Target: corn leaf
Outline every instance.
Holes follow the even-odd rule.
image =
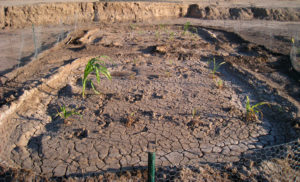
[[[95,88],[93,82],[91,82],[91,86],[93,90],[96,94],[100,94]]]
[[[255,109],[256,108],[259,106],[264,105],[268,105],[270,108],[270,104],[267,102],[262,102],[258,103],[252,106],[251,108]]]

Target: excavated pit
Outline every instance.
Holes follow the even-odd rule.
[[[156,165],[164,170],[171,171],[173,166],[197,166],[201,164],[223,164],[239,162],[246,159],[255,162],[244,171],[266,179],[281,178],[279,169],[270,167],[269,161],[290,157],[288,147],[284,146],[277,152],[271,152],[273,148],[293,142],[298,145],[296,140],[299,136],[299,93],[299,78],[296,72],[291,69],[288,56],[277,52],[246,38],[241,28],[239,34],[228,28],[204,26],[192,19],[182,19],[166,24],[128,23],[90,24],[84,28],[81,27],[63,36],[63,40],[45,47],[43,52],[20,68],[15,68],[1,78],[2,88],[0,126],[1,137],[0,158],[4,165],[15,168],[29,169],[36,175],[48,178],[61,177],[89,176],[135,169],[144,169],[147,165],[147,152],[153,149],[156,153]],[[99,85],[94,74],[90,76],[100,94],[95,94],[90,86],[86,91],[86,98],[82,99],[82,77],[85,66],[91,58],[106,55],[106,65],[112,76],[112,80],[108,80],[102,75]],[[265,105],[260,107],[263,114],[257,121],[245,121],[245,107],[247,95],[253,104],[263,101],[269,102],[269,106]],[[75,110],[81,114],[64,119],[57,115],[62,105]],[[225,62],[214,76],[211,72],[213,65],[208,63],[215,58],[217,63]],[[190,169],[181,169],[180,180],[189,180]],[[292,167],[288,173],[300,174],[298,170]],[[210,167],[205,166],[202,170],[210,172]],[[191,21],[192,25],[188,26],[181,23]],[[225,175],[217,173],[222,179],[226,179]],[[219,86],[220,80],[224,81],[222,87]],[[262,157],[261,151],[267,151]],[[161,179],[169,178],[162,175]]]

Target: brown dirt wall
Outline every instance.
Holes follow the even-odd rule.
[[[87,2],[89,3],[65,3],[43,4],[21,6],[5,7],[6,11],[4,18],[5,24],[0,24],[2,28],[7,27],[18,28],[32,25],[67,24],[71,24],[84,22],[101,21],[117,22],[124,21],[139,21],[143,20],[163,17],[166,18],[182,16],[186,14],[187,6],[178,4],[166,3],[131,3],[127,2],[109,3],[100,2],[94,3]]]
[[[299,21],[300,17],[300,13],[298,9],[296,8],[271,8],[249,7],[235,7],[231,8],[225,7],[220,7],[212,6],[202,7],[197,4],[194,4],[189,6],[187,17],[199,18],[206,19],[236,19],[243,20],[262,19],[266,20],[287,21]]]
[[[4,12],[4,7],[0,6],[0,27],[4,27],[4,21],[5,17]]]
[[[0,8],[0,28],[20,28],[33,25],[41,25],[70,24],[96,21],[123,22],[134,21],[132,22],[151,21],[154,19],[167,18],[189,17],[205,19],[236,19],[245,20],[258,19],[282,21],[300,21],[300,12],[298,8],[270,8],[248,7],[233,7],[233,8],[217,6],[202,6],[199,4],[194,4],[190,5],[181,3],[161,3],[139,2],[74,2],[72,3],[56,3],[38,4],[19,6],[9,6]]]

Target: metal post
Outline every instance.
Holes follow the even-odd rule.
[[[155,182],[155,152],[148,152],[148,182]]]

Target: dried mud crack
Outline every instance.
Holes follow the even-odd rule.
[[[0,139],[4,142],[0,149],[1,158],[11,166],[30,169],[36,174],[48,177],[71,177],[140,168],[140,177],[144,175],[144,168],[147,164],[147,151],[153,146],[157,156],[156,164],[164,170],[172,171],[172,166],[197,166],[197,170],[189,168],[174,171],[180,177],[198,170],[211,171],[210,166],[199,167],[200,164],[223,163],[234,163],[243,160],[255,161],[254,165],[250,164],[243,170],[254,173],[267,165],[255,160],[255,152],[260,153],[270,147],[292,141],[299,137],[298,130],[292,125],[299,111],[299,98],[290,96],[294,91],[286,92],[280,85],[291,85],[297,81],[278,71],[275,66],[285,65],[288,60],[285,55],[275,54],[263,47],[244,40],[235,33],[192,25],[187,32],[183,32],[183,25],[142,25],[138,26],[122,25],[117,27],[100,25],[70,34],[64,41],[41,54],[38,59],[9,74],[4,83],[4,91],[10,92],[10,87],[20,89],[21,96],[11,100],[2,101],[1,130],[6,132]],[[106,64],[113,77],[111,81],[103,77],[96,87],[102,94],[97,95],[88,87],[86,99],[81,98],[83,68],[91,57],[108,55],[112,61]],[[246,96],[250,97],[252,102],[267,101],[271,103],[270,107],[261,107],[265,116],[256,122],[246,122],[244,118]],[[78,110],[83,116],[72,116],[67,122],[55,116],[61,104]],[[219,88],[211,73],[212,66],[207,63],[214,58],[219,63],[225,60],[226,64],[220,67],[217,78],[223,80],[223,87]],[[270,153],[270,157],[286,157],[288,149],[284,148],[282,153]],[[265,171],[263,179],[269,179],[276,170]],[[228,171],[234,171],[234,166],[223,166]],[[96,75],[92,78],[96,84]],[[299,89],[296,83],[293,89]],[[227,178],[234,179],[234,175]],[[262,155],[259,159],[265,159]]]

